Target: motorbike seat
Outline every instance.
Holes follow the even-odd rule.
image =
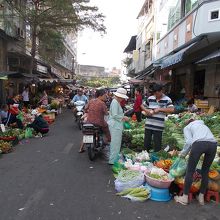
[[[85,123],[84,125],[83,123],[83,128],[87,130],[87,129],[90,130],[95,130],[102,131],[102,128],[99,126],[89,123]]]

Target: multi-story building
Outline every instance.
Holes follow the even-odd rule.
[[[83,65],[78,65],[78,68],[77,75],[84,77],[107,77],[107,74],[105,72],[105,68],[100,66]]]
[[[134,65],[135,69],[135,74],[139,74],[137,78],[141,79],[153,73],[155,79],[160,81],[171,80],[172,84],[171,92],[177,99],[176,94],[185,91],[187,97],[206,97],[211,105],[220,106],[220,79],[219,75],[220,69],[219,63],[220,57],[220,0],[154,0],[153,2],[149,1],[145,2],[138,17],[140,21],[139,30],[136,40],[136,50],[129,51],[133,56],[128,66]],[[150,7],[152,3],[152,10]]]
[[[19,90],[19,76],[17,82],[11,82],[10,77],[17,75],[20,73],[20,77],[29,69],[29,65],[30,61],[28,55],[27,57],[25,47],[26,33],[25,24],[19,15],[19,13],[15,10],[14,5],[21,7],[25,7],[26,0],[17,1],[13,1],[13,5],[10,1],[1,0],[0,3],[0,78],[0,89],[1,93],[0,98],[0,102],[4,101],[7,95],[11,96],[12,95]]]
[[[53,72],[64,79],[73,79],[76,73],[77,49],[77,37],[75,33],[69,33],[69,34],[65,36],[63,44],[64,44],[65,48],[65,52],[63,56],[55,61],[55,65],[53,65],[52,72]]]
[[[219,75],[220,71],[219,61],[220,55],[219,49],[220,45],[220,0],[180,0],[176,1],[172,0],[159,0],[156,5],[155,14],[159,15],[163,13],[163,19],[157,19],[156,31],[159,36],[157,41],[153,48],[154,64],[161,69],[154,74],[157,79],[165,79],[172,78],[173,84],[172,89],[173,94],[177,94],[182,90],[186,90],[186,97],[199,97],[203,96],[209,99],[209,103],[219,107],[220,83],[220,79]]]
[[[143,5],[137,17],[138,21],[138,31],[137,36],[132,36],[130,41],[124,52],[128,54],[128,56],[126,60],[125,61],[125,65],[127,66],[127,70],[129,75],[132,76],[142,75],[144,78],[144,74],[151,70],[152,68],[153,55],[152,52],[153,45],[155,44],[156,35],[155,34],[155,15],[154,13],[155,1],[150,0],[146,0]]]

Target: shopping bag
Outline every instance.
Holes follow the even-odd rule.
[[[128,122],[124,122],[124,129],[131,129],[131,124]]]
[[[170,169],[170,170],[169,174],[173,177],[180,177],[184,176],[185,172],[186,172],[187,164],[185,159],[178,157],[174,162]]]
[[[22,123],[24,119],[23,113],[22,112],[18,112],[20,113],[16,116],[17,120],[18,118]]]
[[[33,137],[33,133],[31,128],[26,128],[25,133],[25,137],[26,139],[31,138]]]

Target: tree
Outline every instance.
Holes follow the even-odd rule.
[[[15,4],[15,1],[7,0],[18,11],[19,15],[23,19],[26,24],[30,26],[31,34],[31,54],[30,73],[32,73],[37,50],[37,41],[38,37],[42,36],[46,37],[50,36],[52,41],[61,39],[56,32],[64,34],[72,31],[76,32],[85,28],[91,28],[95,31],[105,33],[104,19],[104,15],[99,12],[97,6],[90,6],[88,0],[29,0],[26,7],[21,7]]]
[[[65,48],[63,42],[63,37],[61,33],[53,30],[52,29],[48,29],[46,30],[40,31],[38,35],[39,40],[39,44],[38,48],[39,54],[44,60],[49,62],[50,63],[51,63],[60,58],[64,55],[65,51]]]

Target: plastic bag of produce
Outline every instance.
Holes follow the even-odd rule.
[[[115,162],[113,166],[112,165],[112,170],[114,174],[116,174],[120,173],[120,172],[124,167],[124,165],[118,162]]]
[[[130,129],[131,127],[130,123],[128,122],[124,122],[124,129]]]
[[[33,133],[31,128],[26,128],[25,133],[25,137],[26,139],[31,138],[33,137]]]
[[[23,122],[24,118],[23,113],[22,112],[18,112],[20,113],[15,117],[18,119]]]
[[[169,172],[172,177],[180,177],[184,175],[186,171],[187,165],[186,160],[182,158],[178,157],[174,162],[170,169],[170,172]]]
[[[143,173],[139,171],[127,170],[121,170],[116,180],[115,181],[115,188],[117,192],[120,192],[129,188],[135,188],[140,186],[143,185],[144,181],[144,175]]]

